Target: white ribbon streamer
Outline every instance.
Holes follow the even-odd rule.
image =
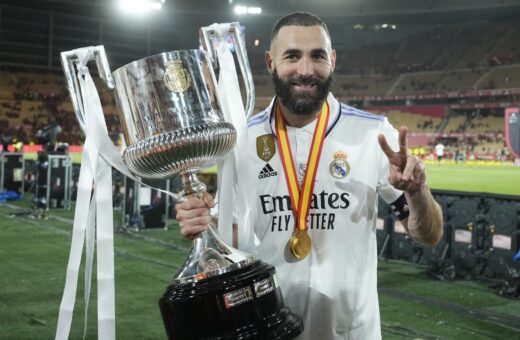
[[[114,280],[113,243],[112,189],[111,167],[99,152],[99,139],[91,132],[96,131],[96,135],[107,134],[106,125],[104,119],[100,122],[94,121],[102,115],[101,106],[95,86],[86,66],[88,62],[92,57],[93,50],[88,48],[77,50],[77,55],[79,59],[78,70],[78,76],[83,102],[83,110],[85,114],[86,138],[82,163],[80,173],[79,188],[73,230],[73,241],[69,258],[69,263],[64,294],[60,308],[56,339],[67,339],[69,335],[77,288],[77,280],[83,246],[83,242],[86,237],[87,245],[85,271],[85,294],[84,339],[86,335],[86,331],[94,248],[94,236],[96,239],[98,254],[97,258],[98,300],[98,339],[115,339],[115,303]],[[94,186],[94,198],[90,200],[92,192]],[[105,209],[97,209],[98,205]],[[88,216],[84,216],[84,212],[88,212]]]
[[[86,135],[78,185],[78,192],[76,204],[71,247],[64,291],[60,307],[57,329],[55,338],[60,340],[68,338],[70,331],[77,290],[78,274],[85,240],[87,241],[86,252],[85,277],[85,319],[84,338],[86,334],[86,327],[90,293],[94,246],[94,241],[97,245],[98,328],[98,338],[105,340],[115,339],[115,303],[113,225],[112,194],[112,166],[128,177],[139,183],[144,184],[130,173],[108,135],[98,92],[86,65],[93,56],[94,47],[77,49],[75,52],[79,59],[78,68],[78,76],[85,117]],[[158,190],[173,197],[176,200],[178,196],[163,190]]]
[[[85,272],[84,279],[85,283],[84,296],[84,328],[83,337],[85,340],[87,332],[88,316],[88,311],[90,298],[92,267],[94,253],[95,235],[95,230],[94,226],[96,213],[96,205],[91,203],[90,206],[89,213],[86,226],[87,226],[86,233],[86,253]]]
[[[86,223],[88,223],[88,217],[90,209],[90,195],[92,188],[93,177],[90,167],[89,157],[87,152],[85,152],[82,160],[78,185],[78,192],[75,211],[73,227],[71,247],[68,262],[65,286],[60,308],[57,327],[56,339],[67,339],[69,335],[76,295],[77,288],[78,274],[85,238]],[[87,139],[84,149],[89,144]]]
[[[249,214],[249,210],[242,200],[238,199],[237,194],[239,189],[246,186],[239,184],[248,172],[244,172],[246,164],[239,164],[239,155],[244,153],[247,143],[247,121],[239,85],[235,62],[224,38],[229,34],[230,24],[214,24],[210,26],[220,40],[216,49],[220,70],[218,81],[218,94],[225,119],[234,125],[237,132],[237,144],[226,158],[218,163],[218,182],[219,222],[218,226],[219,234],[226,243],[232,244],[232,232],[233,215],[238,216],[239,231],[238,236],[240,249],[246,250],[250,247],[251,229],[245,225],[245,221]]]

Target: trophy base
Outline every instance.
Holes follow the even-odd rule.
[[[170,285],[159,301],[161,311],[167,334],[169,339],[184,339],[188,340],[203,339],[293,339],[303,331],[303,321],[284,306],[282,295],[275,278],[275,267],[258,260],[245,267],[241,268],[197,282]]]

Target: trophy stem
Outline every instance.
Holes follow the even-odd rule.
[[[181,175],[183,189],[179,192],[179,196],[183,202],[187,198],[191,197],[195,197],[200,198],[205,191],[206,193],[206,185],[202,182],[199,179],[196,172],[189,172]]]
[[[193,236],[193,247],[192,248],[188,257],[180,269],[173,278],[173,282],[181,283],[196,282],[207,278],[214,275],[218,275],[250,264],[254,261],[254,257],[231,247],[221,240],[216,230],[217,226],[213,223],[210,223],[207,230]],[[179,193],[179,197],[182,201],[190,197],[194,197],[201,198],[206,189],[206,185],[200,181],[195,172],[188,172],[181,175],[183,188]]]

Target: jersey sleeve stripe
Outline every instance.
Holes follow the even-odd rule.
[[[343,104],[341,104],[342,111],[342,115],[353,116],[369,119],[381,121],[383,121],[385,117],[381,116],[371,113],[353,108],[353,107]]]

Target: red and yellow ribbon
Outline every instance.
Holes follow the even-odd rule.
[[[296,219],[295,228],[304,231],[308,229],[307,219],[310,209],[315,179],[328,124],[330,114],[330,110],[327,101],[324,103],[315,128],[311,148],[307,162],[307,167],[301,189],[298,184],[297,177],[289,141],[287,134],[286,125],[282,115],[281,109],[279,104],[276,105],[275,114],[275,124],[277,136],[277,141],[280,152],[280,156],[283,166],[285,176],[289,190],[293,212]]]

